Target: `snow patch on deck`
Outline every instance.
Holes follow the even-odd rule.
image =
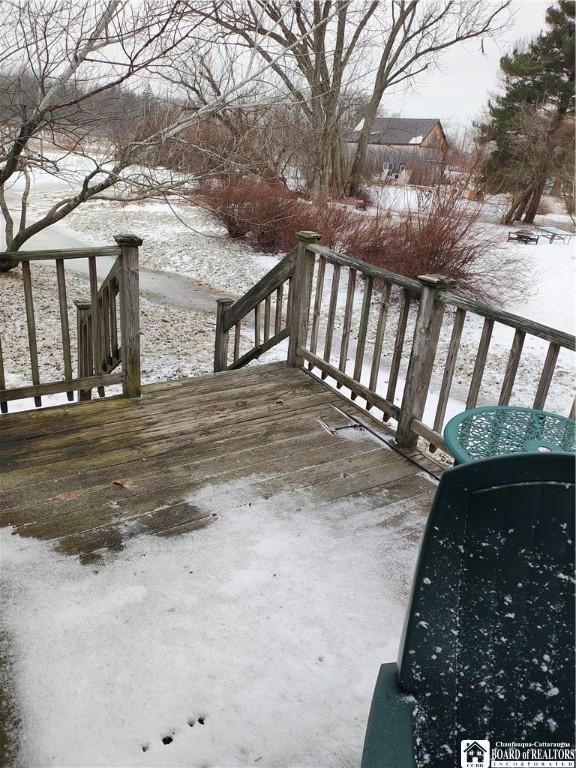
[[[205,529],[171,538],[145,537],[129,541],[127,548],[96,565],[82,566],[77,559],[56,554],[48,543],[1,533],[1,593],[9,596],[2,614],[12,645],[16,694],[22,714],[19,764],[51,766],[200,766],[204,765],[335,766],[358,765],[378,665],[395,658],[417,547],[405,539],[401,528],[381,528],[382,512],[361,503],[341,502],[317,512],[314,498],[303,493],[280,494],[269,500],[254,498],[246,502],[241,482],[205,487],[188,501],[218,513],[217,521]]]

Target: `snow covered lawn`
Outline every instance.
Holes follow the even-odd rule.
[[[383,522],[378,510],[342,501],[317,511],[313,496],[292,493],[241,503],[243,486],[233,482],[201,489],[189,502],[219,512],[217,521],[205,529],[171,538],[146,537],[130,540],[126,549],[94,567],[54,553],[48,543],[2,533],[0,580],[3,624],[11,643],[12,671],[21,720],[19,766],[264,766],[268,768],[351,768],[359,763],[372,692],[380,663],[395,659],[417,546],[396,516]]]

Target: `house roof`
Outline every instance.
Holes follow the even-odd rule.
[[[398,118],[376,117],[374,122],[369,143],[375,144],[410,145],[419,145],[437,123],[441,126],[439,119],[423,118]],[[355,130],[346,136],[346,141],[353,142],[357,141],[363,124],[363,120],[357,125]]]
[[[486,749],[476,742],[472,742],[464,751],[467,752],[474,748],[481,751],[482,753],[486,753]]]

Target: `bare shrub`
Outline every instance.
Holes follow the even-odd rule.
[[[220,218],[233,238],[246,236],[260,249],[278,252],[291,250],[295,244],[294,232],[298,230],[312,230],[321,234],[323,244],[390,271],[412,277],[424,274],[442,274],[455,280],[459,291],[483,300],[494,300],[523,291],[522,271],[517,260],[498,248],[494,230],[479,221],[482,210],[481,204],[464,200],[462,185],[440,186],[419,194],[415,206],[395,219],[389,211],[379,210],[366,214],[324,197],[311,202],[302,199],[278,183],[243,177],[226,183],[213,183],[203,189],[204,203]],[[514,269],[514,279],[509,278]]]
[[[274,249],[281,238],[283,231],[293,225],[293,210],[294,194],[280,184],[250,177],[244,177],[223,183],[215,181],[204,185],[200,191],[201,202],[221,220],[230,235],[235,238],[242,237],[251,233],[256,244],[262,248]]]
[[[512,288],[520,290],[519,283],[505,278],[517,264],[517,259],[496,252],[498,242],[492,230],[479,223],[482,207],[478,204],[463,200],[460,185],[447,187],[439,186],[427,194],[419,194],[414,208],[408,210],[394,221],[387,212],[378,211],[372,216],[357,216],[343,238],[343,247],[349,254],[390,271],[412,277],[424,274],[442,274],[455,280],[460,291],[484,300],[502,298],[503,293],[511,294]],[[519,281],[517,272],[514,280]]]

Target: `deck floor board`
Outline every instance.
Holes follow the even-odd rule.
[[[209,493],[211,510],[217,509],[220,497],[229,515],[250,505],[254,499],[278,497],[279,506],[284,494],[301,499],[306,514],[318,514],[344,500],[348,510],[358,505],[357,525],[362,526],[364,516],[375,525],[400,527],[407,538],[414,540],[419,537],[435,491],[435,481],[423,470],[442,473],[434,459],[412,451],[407,459],[365,430],[355,427],[349,416],[367,424],[389,441],[391,432],[363,410],[305,372],[278,363],[177,382],[164,382],[145,387],[143,397],[135,402],[119,398],[9,414],[0,418],[0,537],[12,534],[41,539],[61,553],[75,557],[87,564],[123,549],[130,538],[145,535],[178,536],[211,524],[216,513],[204,509],[198,499]],[[7,721],[16,718],[2,681],[10,671],[0,647],[0,713]],[[0,765],[10,750],[9,731],[3,731],[0,718]]]

